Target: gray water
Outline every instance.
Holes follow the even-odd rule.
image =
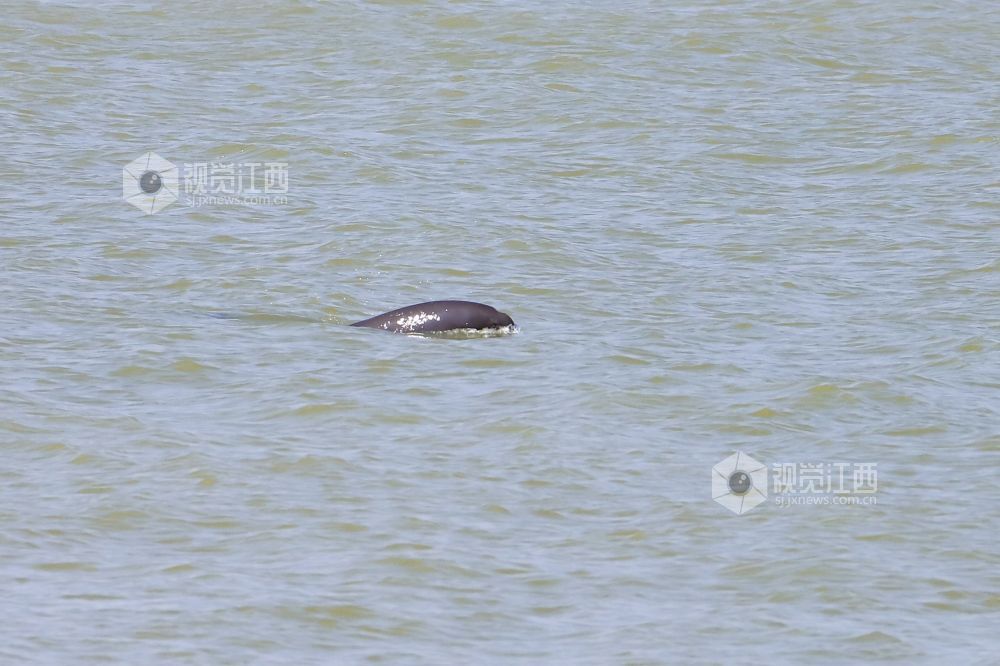
[[[0,569],[0,662],[170,664],[445,664],[1000,663],[997,456],[1000,445],[1000,202],[998,195],[1000,15],[989,2],[720,1],[703,3],[183,2],[166,3],[7,3],[0,26]],[[176,163],[287,163],[287,201],[265,205],[173,205],[147,216],[122,199],[122,167],[151,150]],[[738,450],[767,463],[877,464],[876,503],[779,507],[772,499],[739,517],[712,500],[711,467]],[[514,336],[451,340],[398,336],[343,325],[409,303],[445,298],[478,299],[510,314],[521,328]]]

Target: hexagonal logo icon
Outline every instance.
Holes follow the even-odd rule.
[[[737,514],[742,515],[766,500],[768,491],[767,486],[768,481],[767,466],[742,452],[738,452],[717,463],[712,469],[712,496],[715,501]]]
[[[124,166],[122,173],[123,181],[123,199],[149,215],[158,212],[177,200],[179,176],[177,166],[153,152],[148,152]]]

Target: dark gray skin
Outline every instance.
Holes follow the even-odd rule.
[[[506,314],[484,304],[466,301],[447,300],[428,302],[407,306],[352,324],[350,326],[373,328],[399,333],[418,333],[441,332],[459,329],[498,329],[509,326],[515,326],[513,320]]]

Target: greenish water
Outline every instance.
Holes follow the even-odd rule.
[[[1000,17],[988,2],[657,3],[281,2],[266,6],[228,1],[211,3],[9,3],[0,26],[0,451],[0,661],[7,663],[580,663],[996,663],[1000,595],[996,475],[1000,435],[1000,233],[998,192]],[[875,504],[760,506],[738,517],[712,500],[711,467],[737,450],[768,463],[876,463]],[[176,163],[287,163],[287,200],[269,205],[173,205],[148,216],[122,200],[122,167],[151,150]],[[410,303],[449,298],[484,301],[510,314],[522,329],[513,336],[458,340],[410,338],[342,325]]]

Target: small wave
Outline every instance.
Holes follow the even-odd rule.
[[[422,337],[452,339],[465,339],[498,337],[517,334],[520,329],[515,325],[503,326],[505,327],[483,329],[465,328],[434,332],[420,332],[408,333],[407,335]]]

